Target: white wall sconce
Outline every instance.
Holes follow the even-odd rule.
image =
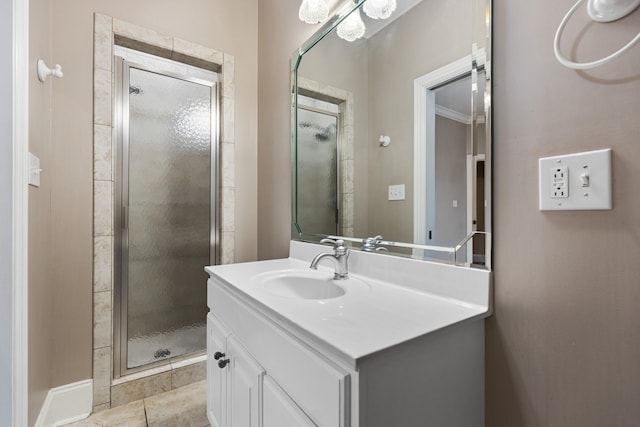
[[[361,16],[359,9],[356,9],[339,24],[337,28],[337,33],[339,37],[349,42],[352,42],[360,38],[365,34],[366,28]]]
[[[391,141],[391,140],[390,136],[386,135],[380,135],[379,141],[381,147],[387,147],[390,145]]]
[[[326,20],[328,16],[329,10],[325,0],[303,0],[301,5],[299,9],[299,19],[304,22],[308,24],[316,24]]]
[[[39,58],[37,65],[37,71],[38,77],[41,82],[44,82],[49,75],[59,78],[63,77],[62,67],[60,64],[56,64],[54,69],[49,68],[43,60]]]
[[[388,19],[395,10],[397,6],[396,0],[368,0],[363,7],[364,12],[372,19]]]

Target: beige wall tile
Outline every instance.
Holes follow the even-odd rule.
[[[94,68],[111,71],[113,58],[112,53],[112,47],[113,43],[112,38],[113,19],[110,17],[96,13],[94,17]]]
[[[93,373],[93,405],[110,404],[110,390],[111,374],[112,370],[111,366],[112,356],[112,346],[96,349],[94,350]]]
[[[222,232],[235,231],[235,189],[232,187],[224,187],[221,189],[222,193],[221,223]]]
[[[158,394],[171,390],[171,372],[163,373],[140,379],[119,384],[111,387],[111,403],[112,407],[122,405],[134,401]]]
[[[99,236],[113,235],[113,186],[111,181],[94,181],[94,235]]]
[[[206,361],[202,361],[194,364],[171,370],[172,380],[172,389],[174,389],[192,384],[206,379]]]
[[[229,98],[235,98],[235,59],[233,55],[225,53],[224,55],[223,74],[223,89],[222,96]]]
[[[111,71],[100,69],[94,69],[94,123],[112,126],[112,75]]]
[[[97,348],[106,347],[111,345],[112,333],[112,291],[94,293],[94,327],[93,331],[94,349]]]
[[[221,264],[229,264],[234,262],[235,256],[235,232],[231,231],[221,232],[221,242],[220,246],[222,251],[221,256]]]
[[[222,134],[222,142],[227,142],[231,143],[235,142],[235,100],[232,98],[223,97],[222,102],[223,113]]]
[[[113,181],[113,161],[112,138],[112,127],[110,126],[96,124],[94,127],[94,179],[98,180]]]
[[[222,171],[221,172],[221,182],[219,186],[224,187],[235,187],[235,148],[236,148],[234,143],[224,142],[220,144],[220,149],[221,157],[220,162]]]
[[[342,162],[341,169],[343,178],[342,181],[342,193],[354,193],[354,160],[343,160]]]
[[[113,290],[112,281],[113,253],[113,236],[96,236],[94,239],[94,266],[93,268],[94,292],[101,292]]]

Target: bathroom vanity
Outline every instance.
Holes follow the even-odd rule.
[[[329,263],[321,264],[317,271],[308,268],[313,257],[332,248],[323,245],[291,241],[290,258],[248,263],[209,267],[207,336],[208,362],[207,370],[208,418],[213,427],[249,426],[280,427],[320,426],[325,427],[441,426],[476,427],[484,425],[484,318],[490,314],[490,272],[379,254],[352,251],[349,260],[349,280],[333,280],[333,269]]]

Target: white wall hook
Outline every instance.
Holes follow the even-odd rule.
[[[62,67],[60,64],[56,64],[54,69],[49,68],[43,60],[39,58],[37,65],[37,69],[38,77],[41,82],[44,82],[49,75],[51,75],[59,78],[63,77]]]
[[[384,147],[386,147],[390,145],[391,140],[390,136],[382,135],[380,135],[379,141],[381,146]]]

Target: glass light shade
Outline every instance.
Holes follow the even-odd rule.
[[[303,0],[299,10],[299,19],[309,24],[316,24],[323,21],[327,19],[329,11],[328,7],[324,0]]]
[[[337,33],[339,37],[347,41],[351,42],[363,36],[365,32],[366,28],[364,23],[362,20],[359,8],[353,12],[343,21],[338,25],[337,29]]]
[[[363,7],[364,12],[372,19],[385,19],[389,17],[395,10],[397,5],[396,0],[367,0]]]

